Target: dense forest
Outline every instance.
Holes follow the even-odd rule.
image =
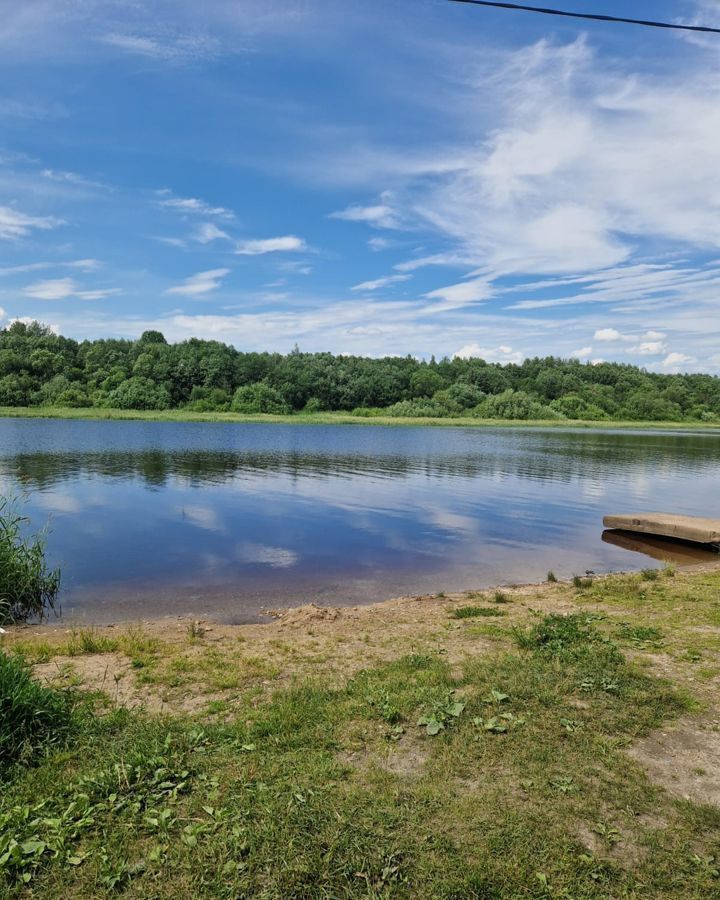
[[[552,357],[529,359],[520,364],[498,365],[474,358],[419,361],[412,357],[373,358],[294,351],[289,354],[242,352],[220,342],[194,339],[170,345],[159,331],[146,331],[138,340],[106,339],[79,342],[56,334],[42,324],[15,322],[0,332],[0,406],[93,407],[150,410],[182,408],[194,411],[228,411],[277,414],[342,410],[361,416],[376,415],[438,417],[466,416],[503,419],[672,420],[720,422],[720,378],[706,374],[665,375],[617,363],[589,364]]]

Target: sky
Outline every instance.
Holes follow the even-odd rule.
[[[547,355],[633,363],[658,372],[699,371],[720,374],[720,35],[694,35],[488,9],[438,0],[67,0],[0,0],[0,323],[37,319],[74,338],[133,337],[157,328],[172,342],[198,337],[222,340],[243,350],[316,351],[369,355],[474,356],[507,363]],[[556,0],[566,9],[720,26],[720,0]]]

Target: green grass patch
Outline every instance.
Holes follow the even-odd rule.
[[[496,607],[485,607],[469,605],[456,608],[451,612],[451,617],[457,619],[464,619],[482,617],[501,617],[506,615],[505,611]]]
[[[251,691],[215,708],[224,721],[208,723],[119,710],[82,721],[82,729],[68,749],[51,751],[31,773],[17,769],[0,797],[0,892],[7,896],[87,897],[220,898],[371,898],[636,897],[651,898],[712,896],[718,885],[712,847],[720,813],[691,803],[673,804],[621,751],[627,742],[687,710],[687,702],[670,686],[635,669],[599,629],[596,616],[546,616],[516,635],[517,647],[495,654],[475,654],[457,671],[441,653],[415,653],[369,668],[332,690],[315,680],[302,680],[261,700]],[[201,654],[199,665],[216,666],[213,655]],[[657,830],[651,817],[662,817],[668,826]],[[615,848],[627,849],[629,862]]]

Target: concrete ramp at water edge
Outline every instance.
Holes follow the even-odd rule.
[[[603,522],[605,528],[622,531],[659,536],[675,540],[708,545],[720,550],[720,519],[661,513],[644,513],[640,514],[610,515],[604,517]]]

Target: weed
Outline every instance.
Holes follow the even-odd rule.
[[[629,641],[637,646],[649,648],[656,648],[662,645],[663,637],[662,631],[654,627],[649,626],[633,625],[621,622],[616,632],[621,639]]]
[[[494,594],[494,602],[497,604],[507,604],[511,602],[511,601],[508,595],[501,591],[496,591]]]
[[[594,826],[593,831],[601,837],[606,842],[611,845],[618,843],[623,839],[618,829],[605,823],[599,822]]]
[[[200,622],[192,621],[187,628],[188,639],[192,642],[200,640],[205,636],[207,629]]]
[[[640,571],[641,578],[646,581],[657,581],[659,578],[661,573],[659,569],[655,568],[646,568]]]
[[[65,652],[72,657],[93,654],[100,654],[116,652],[119,648],[119,641],[101,634],[96,629],[90,628],[88,629],[73,629]]]
[[[403,719],[401,712],[392,700],[388,691],[384,690],[379,690],[376,694],[367,697],[367,702],[381,717],[388,725],[398,725]]]
[[[457,619],[461,619],[481,617],[498,617],[506,615],[504,611],[491,607],[466,606],[455,608],[451,613],[451,617]]]
[[[579,647],[583,647],[602,639],[589,622],[587,616],[580,614],[562,615],[552,614],[545,617],[526,632],[515,629],[514,633],[518,644],[524,649],[540,651],[551,655],[560,656]]]
[[[436,735],[457,720],[465,709],[465,703],[457,700],[453,697],[455,692],[451,690],[445,693],[442,698],[433,702],[428,710],[418,721],[418,726],[424,726],[428,735]]]
[[[573,586],[577,589],[588,589],[592,587],[593,583],[593,577],[582,577],[578,575],[573,575],[572,582]]]
[[[578,790],[578,786],[572,776],[558,776],[550,782],[551,787],[564,794],[573,793]]]
[[[558,580],[556,575],[555,574],[552,570],[549,570],[547,574],[546,581],[550,583],[557,583]]]

